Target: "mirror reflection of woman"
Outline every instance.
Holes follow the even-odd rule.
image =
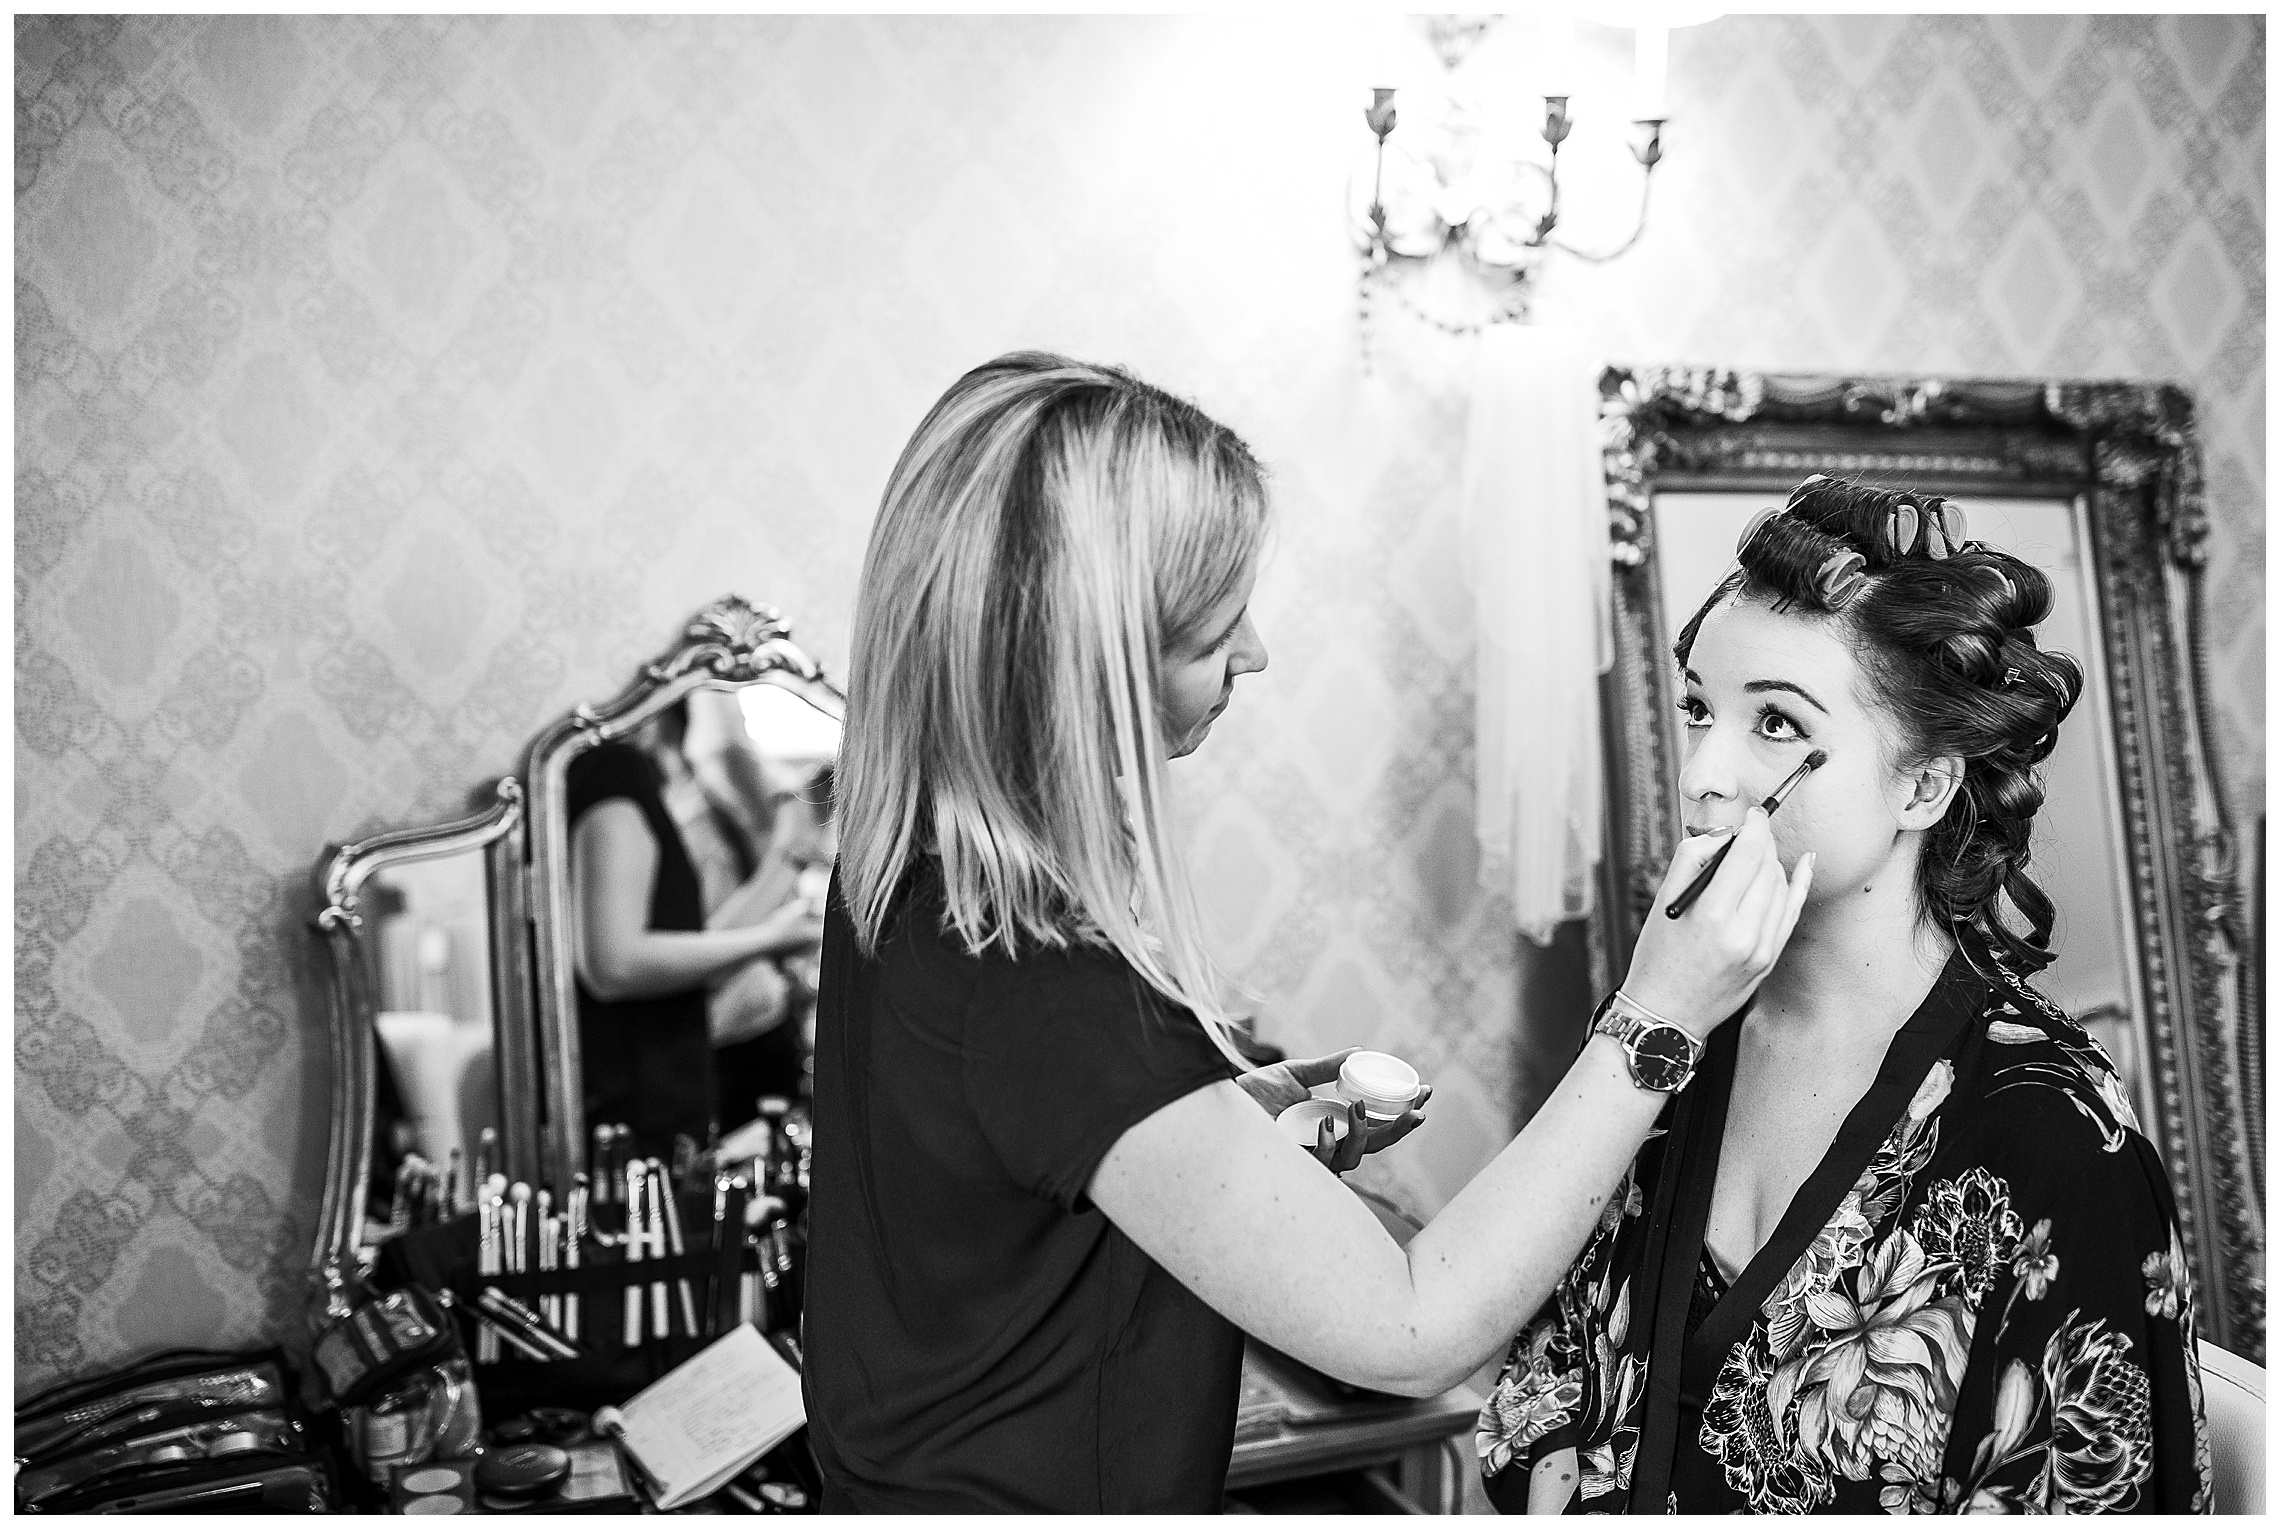
[[[1198,748],[1267,652],[1248,610],[1267,523],[1264,477],[1246,446],[1194,407],[1111,369],[1023,353],[982,366],[955,383],[921,424],[889,479],[858,592],[838,801],[841,852],[825,933],[817,1028],[804,1384],[827,1510],[1219,1511],[1233,1435],[1244,1331],[1342,1380],[1414,1396],[1436,1394],[1487,1361],[1554,1286],[1680,1075],[1609,1036],[1595,1037],[1529,1127],[1404,1248],[1322,1162],[1277,1129],[1274,1113],[1335,1072],[1335,1058],[1246,1071],[1208,958],[1171,821],[1167,761]],[[1810,880],[1782,873],[1763,814],[1735,818],[1732,854],[1693,913],[1643,939],[1626,981],[1638,1028],[1688,1057],[1772,965]],[[1330,1167],[1399,1138],[1414,1113],[1378,1137],[1355,1125]],[[1714,852],[1700,839],[1674,857],[1666,897]]]
[[[807,1093],[808,1024],[815,990],[817,947],[811,943],[771,959],[750,962],[713,981],[709,1002],[719,1103],[718,1125],[725,1136],[758,1116],[762,1097],[798,1099]],[[766,793],[764,845],[755,868],[741,886],[708,913],[706,926],[717,929],[761,923],[799,901],[820,922],[837,841],[832,822],[833,766],[826,764],[804,771],[791,786]]]
[[[2026,868],[2042,763],[2082,686],[2075,661],[2035,644],[2052,590],[2030,564],[1965,538],[1960,514],[1941,500],[1813,478],[1743,532],[1739,565],[1678,636],[1688,750],[1679,785],[1689,835],[1729,828],[1815,749],[1828,755],[1786,801],[1772,827],[1782,856],[1816,856],[1816,880],[1792,939],[1739,1022],[1720,1031],[1663,1136],[1650,1142],[1555,1297],[1522,1332],[1481,1418],[1479,1445],[1491,1499],[1506,1510],[1664,1513],[2206,1511],[2208,1472],[2191,1290],[2169,1181],[2104,1052],[2026,979],[2049,961],[2053,906]]]
[[[820,909],[798,897],[747,925],[707,929],[698,871],[664,798],[669,778],[688,769],[682,750],[687,714],[678,702],[655,716],[626,740],[600,744],[573,759],[567,778],[575,959],[585,1115],[588,1123],[630,1126],[634,1152],[671,1161],[682,1138],[685,1153],[707,1146],[714,1133],[718,1102],[706,984],[760,960],[795,956],[814,947],[822,930]]]

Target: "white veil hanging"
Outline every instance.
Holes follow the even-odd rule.
[[[1477,829],[1483,884],[1510,893],[1519,930],[1538,943],[1549,942],[1558,923],[1590,913],[1602,839],[1603,792],[1599,680],[1611,661],[1609,540],[1597,397],[1601,362],[1572,330],[1500,323],[1479,334],[1460,495],[1468,569],[1476,596]]]

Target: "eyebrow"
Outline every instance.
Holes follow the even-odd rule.
[[[1789,681],[1774,679],[1762,679],[1747,682],[1743,687],[1745,694],[1760,694],[1770,692],[1785,692],[1794,694],[1825,715],[1830,715],[1828,708],[1804,688]],[[1699,675],[1690,668],[1683,668],[1682,673],[1689,683],[1699,686],[1703,683]]]

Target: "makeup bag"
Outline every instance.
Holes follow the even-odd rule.
[[[15,1506],[19,1513],[149,1512],[327,1512],[337,1506],[334,1479],[322,1452],[312,1441],[278,1351],[239,1353],[173,1349],[106,1375],[53,1388],[20,1405],[15,1420]]]
[[[349,1315],[328,1327],[313,1344],[311,1360],[334,1403],[344,1407],[357,1405],[392,1388],[400,1380],[454,1358],[461,1352],[457,1327],[432,1294],[416,1285],[359,1302]]]

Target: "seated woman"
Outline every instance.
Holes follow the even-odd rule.
[[[1814,750],[1827,754],[1772,820],[1782,855],[1816,854],[1817,876],[1793,937],[1740,1023],[1722,1028],[1557,1293],[1522,1331],[1481,1418],[1479,1446],[1490,1497],[1505,1510],[1677,1512],[2205,1511],[2208,1475],[2191,1293],[2169,1181],[2103,1051],[2025,979],[2047,962],[2054,906],[2025,871],[2041,763],[2081,688],[2076,662],[2037,647],[2031,630],[2052,607],[2045,576],[2014,557],[1964,538],[1960,512],[1938,499],[1813,478],[1745,530],[1733,572],[1678,636],[1689,744],[1680,787],[1690,836],[1731,828]]]

